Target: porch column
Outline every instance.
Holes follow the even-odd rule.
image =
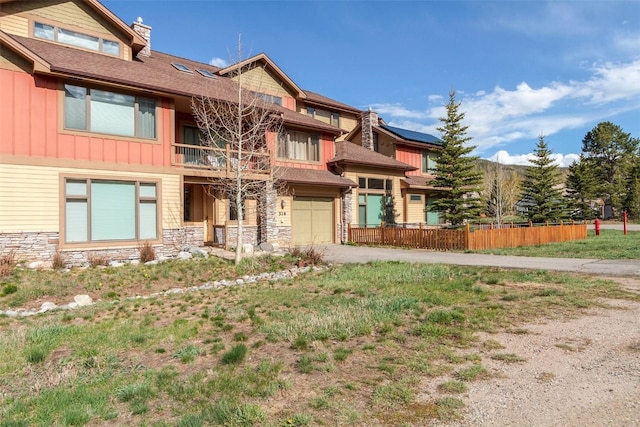
[[[264,205],[260,210],[262,217],[260,221],[262,242],[273,243],[277,242],[278,238],[277,206],[277,191],[272,180],[265,183],[265,191],[262,202]]]
[[[349,188],[341,191],[341,202],[342,206],[341,213],[341,219],[340,238],[343,243],[348,241],[348,229],[349,225],[353,222],[353,188]]]

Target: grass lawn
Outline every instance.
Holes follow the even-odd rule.
[[[587,239],[560,243],[553,243],[545,245],[512,248],[471,251],[477,253],[483,253],[499,255],[508,255],[542,257],[575,258],[600,259],[640,259],[640,232],[631,231],[625,236],[622,231],[614,230],[601,230],[600,236],[595,236],[594,230],[589,230]]]
[[[494,375],[482,363],[490,359],[513,363],[522,361],[518,354],[503,354],[500,342],[478,340],[479,331],[510,331],[527,334],[524,323],[542,317],[550,319],[579,315],[592,306],[606,306],[605,299],[640,300],[639,295],[624,291],[614,282],[569,274],[390,262],[340,266],[278,282],[265,282],[147,299],[127,300],[123,297],[157,291],[287,266],[293,260],[268,258],[246,262],[239,271],[223,260],[180,261],[155,265],[63,271],[29,271],[17,269],[0,279],[8,292],[0,298],[0,305],[38,306],[45,300],[69,301],[72,294],[89,293],[99,302],[90,307],[23,318],[0,317],[0,426],[64,425],[225,426],[293,426],[320,425],[421,426],[432,420],[454,420],[465,406],[460,397],[471,381],[481,381]]]

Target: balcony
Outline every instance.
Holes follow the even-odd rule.
[[[238,160],[238,150],[230,150],[228,146],[225,148],[216,148],[175,143],[177,144],[172,144],[173,150],[172,165],[175,166],[204,171],[212,171],[212,176],[233,177],[240,166],[242,172],[249,178],[253,176],[257,179],[270,179],[272,174],[271,166],[272,164],[271,154],[267,151],[261,152],[242,152],[242,161]]]

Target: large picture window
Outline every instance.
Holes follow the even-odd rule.
[[[278,157],[283,159],[315,161],[320,161],[320,137],[317,135],[294,131],[289,131],[278,140]]]
[[[129,240],[153,240],[158,238],[158,227],[157,184],[148,182],[82,179],[65,179],[65,242],[72,243]]]
[[[136,96],[66,84],[65,89],[64,112],[64,123],[65,129],[84,130],[99,133],[149,139],[156,139],[156,104],[155,100],[135,97]]]

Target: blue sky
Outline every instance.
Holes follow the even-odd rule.
[[[139,16],[152,28],[152,49],[221,66],[237,56],[237,40],[241,33],[244,58],[264,52],[303,89],[314,91],[361,109],[372,108],[391,125],[438,135],[437,127],[451,88],[455,89],[477,155],[506,163],[523,164],[542,133],[560,165],[568,165],[581,151],[583,136],[601,121],[611,121],[635,137],[640,137],[640,0],[626,1],[277,1],[106,0],[102,3],[129,25]]]

